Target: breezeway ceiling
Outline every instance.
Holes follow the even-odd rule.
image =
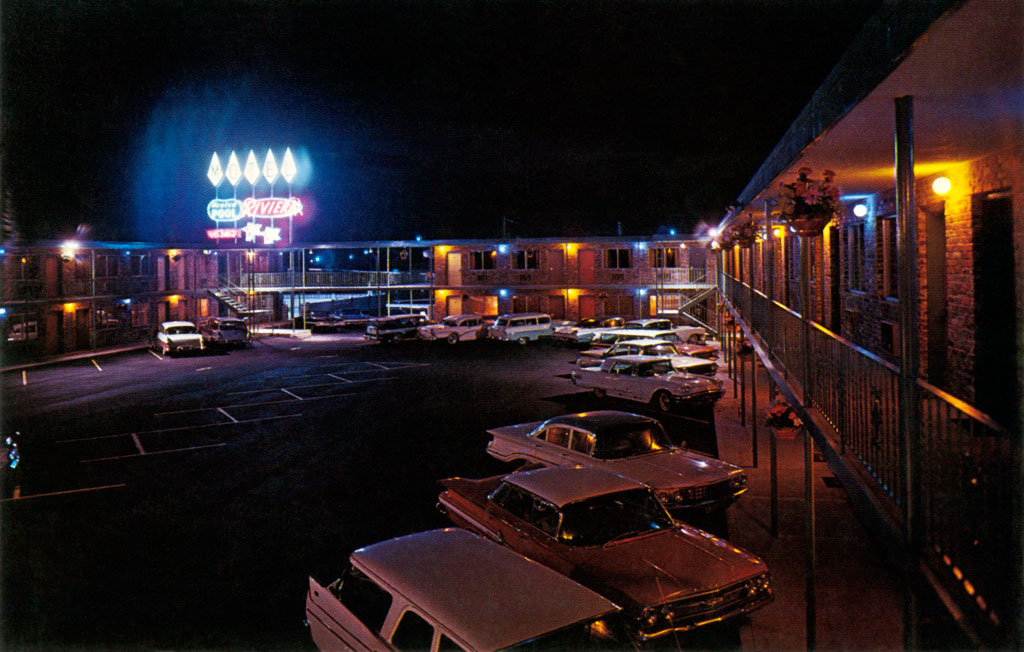
[[[764,199],[774,198],[779,181],[791,181],[800,167],[810,167],[818,177],[823,169],[833,169],[846,197],[872,194],[894,188],[894,97],[913,95],[913,117],[915,177],[922,178],[995,151],[1021,145],[1024,115],[1024,3],[1017,0],[974,0],[936,22],[917,42],[896,69],[861,101],[802,151],[799,157],[740,210],[762,214]]]

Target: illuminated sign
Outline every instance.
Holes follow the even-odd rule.
[[[263,245],[269,245],[273,244],[281,239],[280,233],[281,229],[276,227],[267,227],[261,224],[254,222],[250,222],[243,228],[239,230],[245,234],[245,238],[247,242],[255,242],[257,237],[263,237],[264,240]]]
[[[206,232],[207,236],[211,239],[236,239],[242,237],[242,230],[235,228],[218,228],[216,229],[207,229]]]
[[[213,221],[220,222],[236,221],[245,218],[243,203],[236,199],[215,199],[208,203],[207,210],[208,215]]]
[[[264,198],[258,199],[249,197],[242,202],[245,215],[255,218],[284,218],[302,214],[302,204],[298,198]]]

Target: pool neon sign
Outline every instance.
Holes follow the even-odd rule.
[[[212,239],[239,238],[244,234],[246,241],[253,242],[259,237],[263,237],[265,246],[282,240],[280,228],[275,227],[274,220],[288,219],[288,240],[291,240],[292,218],[303,215],[303,203],[291,194],[291,184],[298,171],[290,148],[286,148],[280,168],[272,150],[268,150],[261,170],[254,151],[250,151],[243,171],[235,152],[231,152],[226,170],[221,165],[218,155],[214,152],[206,175],[217,190],[225,178],[232,186],[234,197],[228,198],[216,197],[207,204],[207,216],[216,223],[217,228],[207,230],[207,236]],[[237,196],[237,187],[243,177],[252,187],[252,196],[240,200]],[[282,178],[288,186],[288,197],[274,197],[274,183]],[[256,197],[256,189],[261,177],[270,185],[270,197]],[[250,220],[243,228],[237,228],[240,220]],[[256,220],[270,220],[269,226],[262,224]]]

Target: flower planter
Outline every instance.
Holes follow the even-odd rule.
[[[820,235],[825,227],[832,219],[833,215],[829,213],[815,212],[793,217],[788,223],[799,236],[815,236]]]

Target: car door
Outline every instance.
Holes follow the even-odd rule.
[[[351,588],[354,584],[347,579],[344,585],[345,592],[339,596],[310,577],[306,605],[306,615],[314,642],[320,650],[348,649],[362,652],[367,651],[384,652],[392,649],[378,634],[383,625],[392,599],[390,595],[362,574],[350,577],[358,577],[360,586],[357,590],[366,595],[355,595]],[[363,612],[363,618],[374,622],[364,622],[341,601],[346,600]],[[353,592],[351,600],[345,596]]]
[[[630,386],[634,384],[632,377],[635,365],[632,362],[616,362],[610,367],[608,372],[603,372],[599,374],[599,380],[608,395],[624,398],[631,398],[633,391]]]
[[[557,545],[553,537],[558,525],[558,511],[556,507],[534,496],[520,487],[506,483],[490,495],[487,512],[493,519],[493,526],[500,531],[504,544],[523,555],[535,560],[564,574],[571,572],[573,568],[564,557],[558,554]]]
[[[535,457],[544,464],[559,466],[567,464],[569,456],[568,451],[571,428],[556,424],[547,427],[535,437]]]

